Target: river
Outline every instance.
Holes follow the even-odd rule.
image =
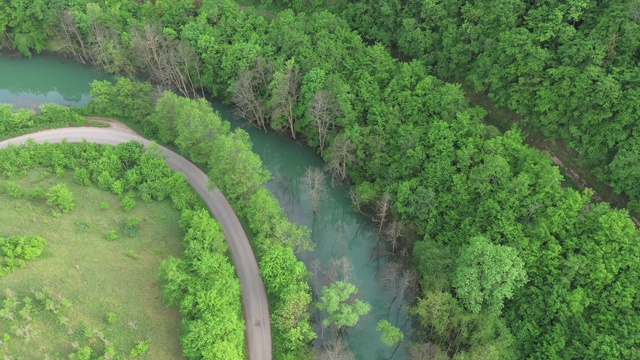
[[[303,175],[308,166],[323,169],[322,159],[310,148],[287,137],[261,131],[233,118],[231,108],[213,100],[214,108],[219,111],[223,119],[231,121],[233,127],[243,126],[249,133],[254,145],[254,151],[260,155],[265,167],[273,174],[273,178],[266,186],[277,197],[286,213],[291,220],[311,228],[313,239],[316,245],[312,252],[297,254],[315,276],[310,281],[312,288],[319,290],[326,280],[326,270],[330,262],[345,257],[351,264],[350,281],[358,287],[358,298],[371,304],[373,309],[344,337],[352,351],[360,360],[387,359],[394,350],[382,344],[376,325],[379,320],[386,319],[402,328],[406,338],[410,332],[410,324],[407,320],[406,305],[399,300],[393,301],[395,294],[378,281],[378,272],[385,264],[371,259],[372,249],[378,241],[375,231],[376,227],[372,221],[353,209],[346,186],[332,186],[328,171],[326,185],[327,190],[314,215],[309,195],[304,186]],[[15,107],[36,107],[45,101],[72,106],[82,106],[88,102],[89,83],[94,79],[103,80],[111,77],[61,56],[35,56],[31,59],[0,56],[0,102],[13,103]],[[392,359],[403,359],[406,353],[405,340]],[[333,336],[324,331],[324,341],[334,341]],[[317,327],[318,334],[323,332]]]

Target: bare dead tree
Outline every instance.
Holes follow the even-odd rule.
[[[127,52],[121,38],[115,29],[102,24],[96,14],[92,14],[88,9],[89,25],[89,38],[90,42],[88,48],[88,52],[93,64],[102,68],[109,72],[114,73],[126,72],[129,76],[133,74],[133,67],[127,56]]]
[[[289,129],[291,133],[292,138],[296,139],[295,129],[296,115],[294,111],[299,97],[299,89],[301,78],[299,67],[292,61],[288,61],[284,69],[275,72],[272,82],[271,115],[273,127],[278,130]]]
[[[313,276],[314,284],[313,293],[316,300],[317,302],[317,297],[320,292],[319,275],[322,271],[321,270],[322,264],[320,259],[316,258],[314,258],[310,263],[310,267],[313,272]]]
[[[92,59],[85,44],[85,42],[78,28],[76,19],[77,15],[76,11],[66,9],[58,11],[56,15],[58,20],[58,22],[51,27],[56,37],[61,44],[61,51],[74,57],[79,62],[86,64],[92,62]]]
[[[397,293],[398,285],[400,281],[399,279],[402,272],[402,265],[396,262],[388,262],[384,268],[379,272],[380,281],[387,289],[390,293],[395,294]]]
[[[382,236],[384,226],[385,226],[388,215],[391,209],[392,204],[391,202],[391,198],[388,192],[386,192],[376,201],[377,212],[375,220],[379,223],[378,233]]]
[[[347,176],[346,171],[348,166],[354,161],[355,157],[353,153],[354,151],[353,145],[346,135],[341,133],[336,136],[332,142],[329,149],[329,156],[327,165],[330,170],[339,181],[344,181]]]
[[[261,57],[256,62],[253,68],[248,68],[241,70],[235,83],[231,86],[232,100],[236,108],[236,116],[242,117],[248,120],[254,125],[262,129],[266,132],[268,123],[270,119],[270,115],[266,101],[266,97],[268,92],[268,87],[273,78],[274,69],[272,63],[264,61]]]
[[[444,351],[437,345],[431,342],[421,343],[414,344],[410,347],[409,354],[409,360],[449,360],[450,358],[445,351]]]
[[[314,96],[309,105],[310,114],[314,121],[318,132],[321,156],[323,157],[327,135],[334,129],[337,123],[337,119],[341,116],[341,110],[339,105],[332,94],[326,90],[318,90]]]
[[[334,343],[324,346],[321,351],[318,355],[317,360],[355,360],[354,354],[348,349],[346,345],[342,339],[337,339]]]
[[[382,236],[384,240],[390,243],[391,247],[391,253],[395,254],[397,246],[399,242],[402,235],[402,232],[404,228],[404,223],[400,220],[393,220],[384,228]]]
[[[135,60],[147,73],[154,83],[179,91],[183,96],[192,97],[203,96],[200,79],[200,62],[197,53],[186,43],[163,34],[161,28],[154,24],[147,24],[141,28],[131,28],[132,53]]]
[[[344,256],[338,259],[332,259],[329,263],[328,268],[326,274],[327,279],[329,283],[333,283],[337,281],[351,282],[352,280],[353,265],[352,264],[348,257]]]
[[[319,201],[326,191],[326,187],[325,182],[326,181],[324,172],[321,169],[309,167],[305,172],[304,176],[304,180],[305,186],[309,192],[311,197],[313,210],[314,214],[316,213]]]

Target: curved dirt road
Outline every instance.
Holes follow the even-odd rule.
[[[214,216],[222,225],[224,233],[231,251],[237,274],[242,286],[242,297],[246,326],[246,343],[248,351],[248,358],[252,360],[272,360],[270,318],[265,287],[260,275],[256,259],[246,234],[233,210],[225,197],[217,188],[211,191],[208,190],[208,178],[206,174],[185,158],[166,148],[160,147],[166,158],[167,164],[174,170],[185,174],[187,181],[202,198]],[[86,141],[102,144],[115,145],[119,143],[134,140],[141,142],[146,146],[150,142],[128,128],[122,126],[114,128],[102,128],[88,127],[66,128],[47,130],[25,135],[0,142],[0,149],[10,144],[20,144],[31,138],[39,143],[46,142],[56,143],[65,139],[69,143]]]

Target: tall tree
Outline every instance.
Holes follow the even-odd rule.
[[[332,94],[326,90],[319,90],[314,96],[309,105],[309,110],[317,131],[321,156],[323,156],[326,145],[327,136],[335,129],[338,119],[341,115],[341,110],[339,105]]]
[[[296,108],[299,95],[299,89],[301,77],[299,67],[292,58],[286,62],[284,68],[275,72],[273,79],[270,85],[272,93],[270,101],[272,116],[272,120],[271,125],[274,129],[279,130],[289,129],[291,133],[292,138],[296,140],[296,134],[295,123],[297,119]]]
[[[321,169],[314,167],[308,167],[304,175],[304,183],[306,188],[309,192],[312,203],[313,212],[316,213],[318,208],[318,204],[322,197],[326,192],[325,177],[324,173]]]
[[[237,79],[231,88],[232,100],[236,108],[236,115],[244,118],[248,120],[254,125],[262,129],[266,132],[270,116],[266,100],[269,85],[272,80],[274,71],[273,64],[267,62],[260,57],[256,62],[254,68],[246,68],[240,71]]]
[[[184,96],[191,97],[204,96],[200,87],[200,62],[196,52],[186,42],[175,39],[165,34],[157,24],[146,24],[142,27],[133,27],[132,32],[132,46],[131,51],[139,66],[147,72],[154,83],[177,90]]]
[[[348,166],[351,166],[355,160],[355,155],[354,153],[355,147],[345,133],[340,133],[332,142],[328,154],[327,165],[336,178],[340,181],[344,181],[347,177],[347,172]]]
[[[504,245],[492,245],[486,237],[476,237],[471,239],[470,244],[462,249],[457,260],[452,282],[458,296],[467,309],[474,313],[478,313],[481,309],[502,310],[503,300],[512,298],[514,291],[525,283],[527,278],[523,263],[515,249]]]

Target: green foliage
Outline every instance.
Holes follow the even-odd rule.
[[[137,227],[140,223],[143,220],[139,217],[135,216],[128,216],[126,222],[125,227],[128,229],[132,229]]]
[[[394,346],[400,343],[404,339],[404,335],[401,330],[397,327],[392,325],[388,320],[384,319],[378,322],[377,326],[377,330],[382,332],[381,339],[384,344],[388,346]]]
[[[478,313],[482,309],[498,310],[502,309],[504,299],[511,299],[515,290],[524,285],[527,279],[524,264],[519,258],[516,250],[507,246],[491,244],[485,237],[471,238],[470,244],[462,249],[456,261],[452,284],[458,296],[467,309],[474,313]]]
[[[128,120],[138,123],[142,122],[153,110],[153,104],[151,94],[153,89],[151,84],[134,81],[127,78],[119,77],[114,86],[108,81],[95,81],[91,83],[91,87],[90,96],[94,99],[88,107],[87,111],[92,114],[97,114],[103,116],[108,116]]]
[[[93,353],[93,351],[91,347],[87,346],[82,346],[84,347],[81,347],[77,350],[69,355],[69,359],[72,360],[91,360]]]
[[[112,325],[116,323],[118,319],[117,315],[115,313],[111,312],[108,312],[106,316],[106,322],[110,325]]]
[[[45,49],[45,45],[49,35],[48,27],[42,25],[49,14],[49,10],[44,0],[29,1],[21,0],[13,0],[3,4],[0,10],[7,15],[4,23],[0,19],[0,28],[11,40],[10,45],[25,55],[30,57],[32,49],[38,54]]]
[[[135,207],[136,203],[135,199],[129,195],[127,195],[122,199],[120,204],[124,211],[128,212],[132,210]]]
[[[637,208],[636,138],[638,29],[637,10],[633,4],[569,2],[565,3],[479,2],[386,2],[365,0],[353,2],[335,2],[325,5],[339,11],[370,43],[379,42],[422,60],[397,63],[381,45],[367,46],[347,27],[347,22],[325,11],[308,14],[283,11],[269,21],[229,1],[206,2],[194,11],[187,3],[145,5],[149,16],[194,46],[202,61],[202,75],[207,91],[228,100],[229,88],[243,69],[254,66],[259,58],[279,71],[278,83],[282,85],[287,61],[294,59],[302,80],[294,109],[295,129],[315,144],[318,128],[312,126],[309,99],[321,88],[332,92],[343,115],[336,120],[327,137],[326,157],[339,180],[352,179],[360,205],[374,205],[383,194],[389,193],[398,216],[426,240],[417,243],[413,252],[423,283],[435,284],[434,291],[425,286],[420,298],[447,303],[440,317],[420,322],[427,328],[437,325],[439,329],[424,336],[453,355],[473,357],[484,352],[499,359],[514,353],[527,357],[626,358],[637,345],[637,305],[635,287],[631,285],[637,267],[629,254],[635,253],[637,236],[625,213],[590,204],[587,195],[560,188],[561,176],[547,158],[522,145],[521,135],[514,131],[498,136],[479,124],[484,111],[469,107],[459,86],[441,82],[426,74],[463,78],[477,89],[487,90],[495,101],[526,115],[528,123],[579,151],[587,164],[598,166],[598,175],[632,198],[630,205]],[[256,235],[254,242],[258,259],[267,254],[274,244],[304,244],[304,231],[290,232],[294,228],[282,221],[273,201],[261,189],[268,176],[255,171],[259,162],[244,152],[239,163],[224,150],[227,146],[241,152],[249,148],[241,135],[227,138],[228,128],[219,128],[211,111],[168,96],[149,118],[151,96],[136,103],[134,85],[123,83],[121,99],[104,84],[93,106],[103,108],[103,115],[123,116],[124,109],[140,110],[135,120],[163,141],[172,142],[201,165],[210,161],[211,177],[229,196]],[[491,245],[517,249],[530,285],[510,291],[497,287],[501,295],[513,293],[513,299],[504,303],[503,316],[517,340],[509,352],[510,336],[498,315],[467,312],[453,294],[453,278],[432,275],[431,268],[468,279],[451,255],[469,250],[469,239],[481,236],[491,240]],[[143,171],[128,171],[125,189],[143,191],[142,198],[170,196],[179,207],[192,200],[167,190],[184,180],[144,182],[146,174],[155,174],[151,159]],[[122,39],[140,8],[132,2],[120,10],[96,4],[88,7],[101,24],[110,24]],[[90,178],[108,190],[124,170],[103,159]],[[33,121],[31,113],[3,116],[1,126],[16,128]],[[283,92],[284,86],[274,86],[259,94],[263,101]],[[7,174],[21,172],[16,161],[2,171]],[[63,160],[49,158],[48,166],[55,170]],[[230,182],[225,172],[242,172]],[[438,259],[425,251],[440,253],[450,257]],[[480,290],[482,303],[492,296]]]
[[[5,275],[13,270],[26,266],[26,261],[33,260],[41,255],[45,245],[45,241],[44,238],[37,236],[13,236],[8,238],[0,237],[0,276]]]
[[[175,260],[192,264],[190,270],[184,272],[180,281],[164,288],[173,286],[182,288],[176,293],[185,297],[182,309],[185,314],[185,332],[182,340],[192,358],[209,357],[219,353],[225,358],[244,358],[244,321],[242,315],[239,283],[226,251],[227,246],[219,224],[212,219],[207,211],[201,209],[197,197],[187,183],[183,175],[172,172],[153,146],[146,152],[140,143],[132,142],[113,147],[86,143],[74,144],[38,145],[31,143],[26,146],[12,147],[4,150],[0,167],[8,171],[14,167],[57,166],[62,168],[85,169],[90,179],[97,179],[96,184],[100,186],[101,180],[105,189],[112,189],[113,184],[120,184],[129,199],[133,200],[133,196],[143,194],[152,198],[162,198],[171,196],[173,205],[196,216],[183,215],[192,219],[191,230],[187,229],[186,240],[192,244],[186,247],[185,260]],[[141,218],[137,216],[128,216],[124,224],[126,233],[139,226]],[[142,254],[132,249],[126,252],[126,256],[144,261]],[[115,229],[108,232],[108,239],[115,240],[119,234]],[[211,294],[222,294],[211,303],[204,300]],[[181,290],[184,285],[189,285],[192,292]],[[203,330],[209,335],[204,338],[199,337]],[[145,352],[143,343],[136,351]],[[218,264],[218,268],[208,266],[213,263]],[[185,279],[192,279],[191,284]]]
[[[13,109],[13,104],[0,104],[0,138],[4,139],[20,135],[38,130],[68,126],[79,126],[85,123],[84,118],[79,115],[78,109],[50,103],[41,104],[39,113],[32,109]]]
[[[141,256],[140,254],[132,250],[130,250],[126,252],[125,255],[130,258],[136,260],[140,260]]]
[[[321,298],[317,305],[318,309],[328,312],[328,317],[322,320],[322,326],[327,327],[333,325],[337,327],[339,332],[344,331],[346,327],[352,327],[356,325],[360,318],[371,310],[371,305],[358,299],[352,299],[357,292],[355,285],[341,281],[337,281],[328,287],[323,286]]]
[[[35,119],[35,126],[39,127],[43,126],[52,127],[75,126],[79,126],[85,123],[84,118],[78,114],[78,111],[73,108],[63,106],[56,104],[46,103],[40,106],[40,112]]]
[[[107,234],[107,239],[113,241],[113,240],[117,240],[119,237],[117,230],[112,230],[114,229],[110,230],[109,230]]]
[[[273,245],[260,260],[260,267],[261,275],[265,282],[270,302],[270,310],[272,314],[273,331],[277,334],[274,343],[275,352],[279,354],[291,353],[300,356],[306,345],[317,336],[310,324],[310,315],[309,308],[311,303],[310,288],[307,283],[308,273],[305,265],[296,258],[291,248],[278,245]]]
[[[178,305],[184,317],[183,321],[184,333],[182,339],[183,349],[186,356],[193,359],[208,358],[244,359],[244,334],[245,324],[242,316],[240,284],[228,257],[222,254],[227,248],[220,225],[204,210],[197,211],[185,211],[182,216],[181,224],[185,229],[185,253],[182,259],[173,258],[163,263],[161,270],[161,277],[165,299],[169,305]]]
[[[75,208],[74,198],[71,192],[65,184],[58,184],[48,189],[45,196],[47,200],[47,204],[53,207],[63,213],[67,213]]]
[[[147,340],[143,341],[139,341],[131,350],[129,354],[130,358],[135,358],[140,357],[148,353],[150,342],[150,340]]]
[[[4,187],[4,191],[10,196],[14,198],[20,198],[24,196],[24,192],[22,188],[19,184],[16,183],[11,181],[12,182],[7,182]]]

